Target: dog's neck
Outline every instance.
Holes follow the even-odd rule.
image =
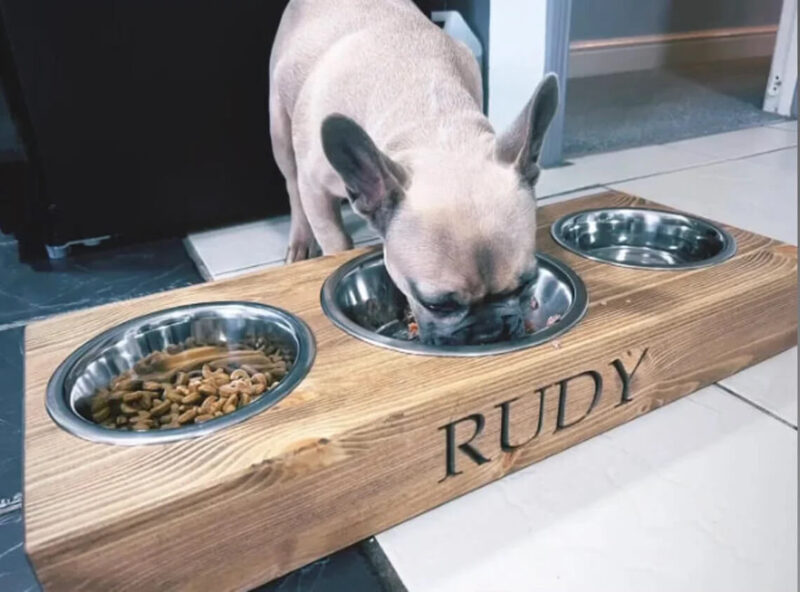
[[[409,151],[420,149],[432,149],[445,152],[460,152],[471,151],[477,153],[492,152],[496,139],[495,132],[486,117],[479,112],[464,112],[451,115],[444,119],[435,117],[422,118],[404,123],[387,136],[383,149],[390,157]]]
[[[474,98],[462,88],[452,85],[442,85],[419,96],[416,102],[413,97],[406,97],[392,109],[385,110],[366,130],[377,139],[382,150],[391,157],[409,151],[420,149],[429,149],[448,152],[453,151],[458,152],[471,151],[475,153],[492,152],[496,139],[494,130]]]

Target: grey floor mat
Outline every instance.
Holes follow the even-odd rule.
[[[568,81],[564,153],[566,158],[589,154],[662,143],[750,127],[783,120],[780,116],[763,112],[761,106],[770,67],[770,59],[755,58],[706,64],[671,70],[649,70],[575,79]]]

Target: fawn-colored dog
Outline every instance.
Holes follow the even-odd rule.
[[[482,343],[517,337],[524,333],[524,315],[529,302],[528,289],[536,275],[534,186],[539,174],[538,158],[546,131],[558,106],[558,84],[555,75],[547,75],[509,131],[498,137],[484,114],[480,70],[471,52],[428,20],[410,0],[291,0],[283,16],[270,59],[270,116],[273,153],[286,181],[291,204],[291,230],[287,258],[289,262],[314,256],[317,244],[326,255],[353,247],[342,223],[340,204],[345,197],[382,237],[386,268],[399,289],[407,296],[423,342],[438,344]]]

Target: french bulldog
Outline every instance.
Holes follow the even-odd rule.
[[[390,277],[408,299],[423,343],[452,345],[486,343],[524,336],[524,319],[530,306],[529,289],[537,274],[535,254],[536,203],[533,190],[540,173],[538,161],[545,134],[558,106],[558,82],[555,74],[546,75],[509,130],[498,137],[483,112],[481,72],[471,51],[438,28],[409,0],[292,0],[284,11],[270,58],[270,130],[274,157],[285,179],[292,210],[287,263],[315,256],[318,244],[325,255],[352,248],[353,243],[343,226],[340,203],[347,198],[356,213],[365,218],[382,238],[385,264]]]

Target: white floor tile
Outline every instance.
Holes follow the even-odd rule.
[[[715,159],[708,156],[687,151],[674,150],[664,146],[648,146],[644,147],[592,155],[574,159],[568,165],[543,170],[537,189],[537,195],[541,197],[569,191],[612,183],[635,178],[678,170],[707,163]]]
[[[627,192],[690,212],[736,226],[793,244],[797,244],[797,148],[791,148],[744,159],[729,161],[687,170],[611,185],[615,189]]]
[[[798,129],[797,124],[797,120],[791,120],[793,121],[788,121],[770,125],[771,128],[780,129],[797,133]]]
[[[797,431],[714,386],[702,391],[433,510],[379,535],[379,542],[410,592],[559,591],[627,592],[650,591],[795,591],[797,578]]]
[[[774,414],[796,427],[798,423],[798,374],[797,370],[798,354],[798,348],[795,347],[762,363],[721,381],[722,385]]]
[[[208,280],[222,280],[282,265],[288,234],[289,216],[275,218],[191,235],[187,240],[189,249],[195,251],[194,257],[200,260]],[[345,211],[345,219],[355,238],[355,246],[364,246],[380,242],[379,238],[348,207]],[[540,207],[550,204],[577,198],[603,191],[603,187],[572,192],[538,200]],[[247,245],[262,245],[257,249],[248,249]]]
[[[192,234],[187,237],[189,249],[208,273],[211,280],[251,271],[283,261],[288,243],[290,216],[280,216],[254,222]],[[343,214],[345,225],[356,244],[363,244],[376,238],[375,234],[363,219],[357,216],[348,205],[343,205]]]
[[[553,204],[580,198],[608,191],[607,187],[601,186],[597,186],[586,189],[559,194],[553,196],[539,197],[537,193],[537,206],[540,208]]]
[[[282,216],[264,220],[191,234],[187,238],[195,252],[202,260],[209,273],[215,278],[220,274],[239,269],[249,268],[282,259],[286,252],[289,228],[289,216]]]
[[[564,166],[545,170],[537,187],[537,197],[543,198],[583,189],[602,190],[602,186],[674,171],[680,171],[740,155],[761,152],[796,144],[796,136],[778,128],[752,128],[744,130],[659,146],[651,146],[581,157]],[[189,235],[187,242],[200,267],[212,278],[223,277],[246,270],[252,270],[283,260],[288,240],[289,216],[283,216],[265,220]],[[345,221],[357,245],[374,239],[375,235],[361,218],[356,217],[349,206],[345,206]]]
[[[278,267],[284,265],[283,260],[269,263],[259,264],[252,267],[245,268],[219,273],[211,278],[214,281],[219,281],[233,278],[251,273],[253,273],[274,267]]]
[[[796,122],[788,122],[774,127],[757,127],[670,143],[597,154],[573,159],[563,166],[543,170],[537,193],[540,198],[573,190],[604,185],[656,174],[675,171],[774,150],[797,146],[797,136],[785,133],[792,123],[796,132]]]
[[[220,273],[207,279],[215,281],[228,279],[256,272],[275,267],[281,266],[285,264],[283,258],[279,260],[267,263],[259,264],[253,266]],[[355,243],[355,247],[363,247],[379,243],[380,239],[377,237],[372,238],[365,238]]]
[[[769,127],[754,127],[736,131],[706,136],[665,144],[663,146],[670,149],[684,151],[708,157],[718,161],[744,157],[749,155],[797,146],[797,135],[787,133],[783,130]]]
[[[749,157],[745,160],[749,163],[773,169],[773,174],[782,175],[785,179],[794,174],[795,188],[796,184],[797,159],[798,155],[797,148],[793,149],[779,150]]]

